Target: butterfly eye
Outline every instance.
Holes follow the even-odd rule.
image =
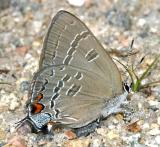
[[[124,90],[128,92],[129,94],[131,92],[132,82],[130,85],[126,83],[123,83]]]
[[[30,105],[30,110],[31,114],[35,114],[39,113],[44,109],[44,105],[43,105],[39,103],[35,103],[35,104]]]

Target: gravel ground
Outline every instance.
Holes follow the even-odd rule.
[[[16,132],[15,125],[16,122],[25,116],[25,104],[28,98],[27,95],[27,89],[33,74],[38,67],[39,56],[41,52],[43,38],[47,30],[48,25],[52,17],[61,9],[71,12],[80,18],[92,31],[108,51],[114,56],[120,56],[120,53],[127,52],[133,37],[135,41],[133,47],[138,53],[129,58],[129,64],[135,65],[138,76],[142,74],[160,52],[160,5],[159,0],[129,0],[131,1],[125,0],[79,0],[75,1],[69,0],[15,0],[7,1],[7,5],[3,6],[2,0],[0,0],[0,65],[0,146],[11,147],[49,146],[60,147],[108,147],[112,146],[123,147],[160,147],[160,84],[135,93],[130,96],[130,105],[135,109],[134,116],[129,124],[123,121],[123,114],[112,115],[102,122],[101,127],[95,130],[95,132],[86,137],[83,137],[72,140],[67,139],[63,132],[57,132],[54,136],[39,134],[28,133],[24,135]],[[160,80],[160,64],[158,64],[143,82],[144,83]],[[117,64],[124,78],[127,76],[124,71],[124,69]],[[124,57],[118,57],[119,60],[125,63],[128,59]],[[140,65],[139,62],[144,55],[145,59]]]

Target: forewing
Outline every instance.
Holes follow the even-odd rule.
[[[97,72],[100,77],[103,77],[104,82],[106,91],[105,91],[99,95],[100,99],[102,95],[106,95],[106,97],[112,97],[117,94],[122,93],[122,83],[121,79],[120,74],[116,66],[110,57],[88,28],[85,26],[86,25],[73,15],[65,11],[59,11],[53,19],[51,23],[47,34],[44,41],[44,45],[42,51],[39,67],[40,70],[47,66],[52,65],[61,65],[63,64],[67,66],[68,65],[75,67],[78,69],[97,75]],[[91,96],[93,91],[92,89],[92,85],[88,85],[88,92]],[[99,90],[104,85],[99,84]],[[89,82],[87,80],[85,84]],[[85,87],[87,85],[82,85]],[[98,76],[97,79],[99,81]]]

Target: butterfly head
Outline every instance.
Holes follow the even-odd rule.
[[[132,87],[131,89],[132,86],[132,82],[131,84],[129,84],[125,82],[123,84],[124,91],[125,91],[129,93],[133,92],[132,91]]]

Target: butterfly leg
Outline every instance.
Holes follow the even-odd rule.
[[[74,129],[74,131],[77,137],[86,136],[87,136],[91,133],[94,132],[95,129],[98,128],[98,127],[100,123],[99,124],[99,119],[96,121],[91,123],[86,126],[79,128]]]

